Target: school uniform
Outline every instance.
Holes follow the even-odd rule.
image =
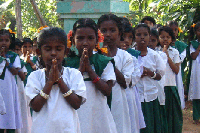
[[[158,89],[155,84],[157,81],[153,79],[148,76],[144,76],[142,79],[141,77],[139,81],[136,85],[136,86],[138,89],[140,100],[142,104],[142,108],[146,125],[146,128],[140,130],[141,133],[146,132],[150,133],[161,132],[162,127],[160,123],[161,123],[159,107],[158,96]],[[143,66],[149,69],[154,72],[158,73],[162,76],[164,75],[165,71],[164,67],[164,63],[162,59],[159,54],[155,51],[149,48],[147,48],[147,55],[142,57]]]
[[[200,66],[200,55],[198,55],[196,59],[197,60],[192,60],[192,65],[190,81],[189,90],[188,99],[193,101],[193,120],[199,120],[200,118],[200,81],[199,83],[200,79],[200,68],[199,70]],[[200,44],[197,40],[193,41],[192,40],[190,47],[190,54],[196,51],[197,48]]]
[[[112,88],[112,97],[111,108],[111,112],[115,121],[118,133],[130,133],[131,131],[131,124],[129,110],[126,93],[126,88],[121,87],[116,81],[115,84]],[[115,62],[115,66],[124,76],[126,83],[126,84],[128,87],[131,81],[131,75],[134,69],[133,60],[132,56],[127,52],[123,50],[118,48],[117,51],[116,55],[113,57]]]
[[[117,133],[117,131],[115,123],[109,107],[107,103],[107,98],[101,91],[97,89],[95,85],[89,77],[88,73],[84,71],[83,75],[86,86],[87,100],[85,104],[80,107],[80,109],[78,109],[78,113],[80,121],[81,132],[84,133]],[[116,78],[114,70],[114,64],[113,66],[114,61],[113,59],[97,53],[93,53],[93,55],[89,58],[91,67],[100,78],[102,80],[106,82],[110,80],[114,82]],[[80,57],[76,56],[74,57],[69,57],[65,59],[66,61],[66,66],[74,68],[79,68],[80,61]]]
[[[176,75],[172,70],[169,65],[169,63],[168,62],[166,66],[165,79],[165,85],[164,83],[165,89],[165,95],[166,97],[165,102],[165,106],[167,115],[168,127],[168,132],[171,133],[181,133],[182,131],[183,119],[181,105],[180,99],[177,87],[176,86]],[[178,50],[169,46],[168,51],[169,56],[173,62],[174,63],[180,63],[180,59]]]
[[[5,71],[4,80],[0,79],[0,91],[4,100],[6,109],[6,114],[2,115],[0,115],[0,129],[19,129],[22,127],[22,123],[21,114],[19,106],[18,90],[15,78],[15,75],[12,75],[12,73],[6,67]],[[20,68],[21,66],[19,56],[15,53],[11,51],[8,51],[6,54],[6,59],[11,65],[12,63],[12,67],[16,68]]]
[[[57,84],[56,84],[52,86],[52,89],[49,95],[49,99],[47,101],[43,106],[39,112],[37,112],[33,111],[32,120],[33,118],[31,133],[56,133],[54,132],[63,133],[80,133],[80,125],[77,111],[71,107],[71,105],[67,102],[59,88]],[[62,77],[67,86],[76,94],[81,97],[82,97],[82,104],[85,102],[86,98],[86,88],[81,74],[78,70],[71,68],[64,67],[63,73]],[[32,72],[28,78],[28,81],[25,89],[27,97],[28,97],[28,102],[30,105],[30,101],[36,96],[37,96],[44,87],[46,83],[45,69],[39,69],[39,70]]]
[[[5,67],[6,63],[5,58],[4,58],[0,56],[0,80],[2,76],[3,79],[4,75],[2,74],[5,74],[5,69],[6,65]],[[6,112],[5,103],[2,96],[1,91],[0,92],[0,115],[4,115]]]

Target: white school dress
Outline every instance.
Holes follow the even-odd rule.
[[[14,132],[17,133],[28,133],[32,132],[30,131],[32,123],[31,122],[29,119],[31,119],[30,111],[30,107],[28,105],[26,96],[25,92],[24,83],[19,76],[18,74],[16,77],[18,89],[18,93],[20,105],[21,114],[23,126],[21,129],[18,129]],[[27,70],[25,66],[23,66],[23,67],[20,71],[24,72],[22,73],[27,73]]]
[[[129,108],[129,112],[131,124],[131,132],[134,133],[139,133],[141,128],[145,128],[146,127],[142,111],[141,106],[141,101],[140,103],[139,98],[137,93],[138,93],[136,89],[135,84],[139,81],[142,74],[142,70],[143,70],[141,58],[139,55],[138,60],[136,57],[132,56],[133,60],[134,68],[133,72],[131,76],[132,82],[132,86],[128,87],[126,90],[127,101],[128,103]],[[143,126],[141,127],[140,125],[142,119]]]
[[[15,77],[8,69],[9,68],[6,68],[4,80],[1,80],[0,78],[0,90],[4,100],[6,109],[6,114],[4,115],[0,115],[0,129],[20,129],[22,126],[21,112],[19,106],[18,90]],[[13,63],[13,67],[16,68],[21,68],[21,65],[19,56],[16,56],[16,57]],[[9,58],[6,59],[9,61]]]
[[[107,97],[105,96],[96,88],[94,83],[91,82],[93,81],[85,81],[86,87],[87,96],[87,100],[83,106],[82,105],[80,109],[78,109],[79,120],[80,118],[81,132],[84,133],[117,133],[117,131],[115,123],[109,107],[107,103]],[[106,82],[110,80],[114,81],[117,79],[116,78],[113,65],[110,61],[104,69],[102,74],[100,78],[104,81]],[[89,78],[88,74],[86,73],[84,73],[84,78]],[[93,70],[95,70],[93,66]]]
[[[158,91],[158,100],[160,105],[165,105],[165,94],[164,89],[165,79],[165,75],[163,75],[159,81],[155,82],[156,87],[157,85]],[[166,71],[166,66],[168,59],[167,55],[163,52],[162,53],[161,47],[158,48],[156,48],[155,51],[158,52],[158,53],[162,58],[164,62],[164,65],[163,66]]]
[[[116,81],[115,84],[112,89],[112,97],[111,108],[111,112],[115,121],[118,133],[131,133],[131,124],[130,120],[129,109],[126,94],[125,88],[122,88]],[[133,67],[134,68],[132,56],[127,52],[118,48],[117,51],[116,56],[114,56],[115,65],[116,67],[124,76],[127,85],[128,87],[131,81],[131,75],[133,71]]]
[[[0,115],[2,115],[6,114],[6,110],[4,101],[0,90]],[[1,62],[0,65],[0,75],[1,75],[4,69],[6,62],[5,60]]]
[[[137,84],[136,85],[136,86],[138,89],[140,100],[142,102],[150,102],[156,100],[158,97],[158,87],[157,89],[156,84],[157,80],[155,80],[149,77],[150,76],[146,76],[142,78],[141,78]],[[143,66],[149,69],[154,72],[158,73],[162,76],[161,77],[164,75],[165,71],[165,67],[162,67],[165,65],[163,60],[161,56],[155,51],[149,48],[147,48],[147,55],[143,57],[142,58]]]
[[[184,88],[182,78],[181,64],[179,66],[179,72],[176,76],[176,82],[177,86],[180,99],[181,103],[181,108],[184,109],[185,107],[185,103],[184,92]],[[184,60],[186,56],[186,48],[180,55],[179,53],[180,60],[181,62],[179,63],[182,63]]]
[[[80,133],[80,128],[78,115],[77,111],[73,108],[71,106],[64,98],[62,93],[59,88],[57,84],[53,85],[52,89],[49,96],[50,96],[46,103],[44,105],[39,112],[37,112],[33,111],[32,120],[33,118],[31,133]],[[67,86],[72,90],[78,95],[82,97],[82,103],[85,102],[86,98],[86,88],[81,73],[77,70],[72,68],[64,67],[63,73],[62,77]],[[45,69],[39,69],[39,70],[32,72],[28,78],[28,81],[26,86],[25,89],[28,100],[28,104],[35,96],[37,96],[44,87],[45,85]]]
[[[192,64],[191,75],[190,79],[189,92],[188,97],[189,95],[189,100],[198,99],[200,99],[200,54],[199,54],[196,59],[197,60],[192,60]],[[196,51],[193,47],[191,43],[190,48],[190,54]]]

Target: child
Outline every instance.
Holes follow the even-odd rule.
[[[156,24],[156,23],[155,19],[149,16],[145,16],[141,21],[141,23],[145,23],[146,24],[151,28],[153,28]]]
[[[37,56],[36,50],[37,48],[37,37],[33,39],[33,43],[32,52],[32,56]]]
[[[179,95],[181,102],[181,106],[183,110],[185,108],[185,104],[184,89],[182,78],[182,76],[184,73],[184,67],[185,69],[184,62],[183,64],[185,57],[186,59],[186,52],[187,44],[184,43],[180,41],[175,41],[175,48],[179,51],[179,55],[181,63],[181,65],[179,67],[179,72],[176,76],[176,82],[179,94]],[[176,38],[176,39],[178,38],[178,34],[179,30],[178,23],[175,21],[169,21],[168,24],[169,26],[173,31]]]
[[[24,85],[26,85],[27,81],[27,77],[29,76],[31,72],[35,71],[37,68],[36,61],[37,63],[37,57],[33,56],[31,56],[32,51],[33,41],[29,38],[24,38],[22,44],[22,55],[20,57],[23,61],[24,59],[26,70],[27,68],[27,72],[26,79],[24,81]]]
[[[127,99],[129,107],[129,110],[131,122],[131,129],[132,133],[139,133],[141,128],[145,128],[146,126],[144,121],[143,112],[142,114],[141,104],[140,100],[138,96],[138,92],[135,86],[135,85],[139,80],[141,76],[142,72],[142,67],[143,69],[141,58],[139,55],[140,55],[140,52],[131,48],[130,48],[132,44],[133,41],[134,31],[132,27],[127,18],[121,18],[122,26],[122,37],[120,43],[121,49],[125,50],[132,55],[134,66],[134,70],[132,74],[132,79],[131,84],[127,87],[126,91]]]
[[[11,43],[14,44],[14,36],[11,35],[8,30],[6,30],[2,29],[1,31],[0,29],[0,37],[1,55],[2,57],[6,58],[6,67],[4,80],[1,80],[0,78],[0,85],[1,93],[3,97],[5,103],[6,109],[6,114],[4,115],[0,115],[0,133],[3,133],[5,128],[9,132],[15,132],[15,129],[20,129],[22,126],[22,121],[19,107],[18,90],[16,83],[15,76],[16,75],[18,74],[18,71],[21,66],[19,56],[15,53],[11,51],[9,51],[10,46],[11,48]]]
[[[31,122],[30,124],[31,119],[30,110],[29,112],[30,108],[29,106],[28,108],[27,99],[25,93],[24,87],[24,83],[23,81],[25,80],[27,72],[24,61],[21,59],[20,58],[21,64],[21,66],[19,70],[18,71],[18,75],[16,77],[17,84],[18,88],[18,92],[20,104],[20,106],[22,118],[23,127],[22,128],[17,130],[17,133],[27,133],[31,132],[29,130],[31,126]],[[16,37],[15,42],[15,49],[14,51],[18,54],[22,53],[21,52],[22,42],[18,39]]]
[[[53,133],[57,132],[59,133],[63,132],[78,133],[80,132],[79,121],[77,111],[76,111],[85,100],[86,96],[86,90],[81,73],[78,70],[64,67],[61,65],[64,59],[65,53],[67,46],[67,38],[65,33],[62,29],[54,27],[50,27],[48,28],[44,28],[40,33],[38,40],[38,47],[39,53],[38,53],[41,57],[42,64],[44,68],[36,71],[32,72],[28,78],[27,84],[25,89],[29,104],[32,108],[34,110],[32,115],[33,121],[31,133]]]
[[[129,85],[131,81],[131,76],[134,67],[133,62],[132,56],[127,52],[118,48],[117,49],[117,44],[119,44],[120,40],[121,26],[121,22],[120,18],[113,14],[106,14],[101,16],[98,20],[98,27],[103,35],[104,35],[104,41],[103,45],[108,48],[108,51],[107,56],[109,57],[113,57],[115,62],[115,69],[116,79],[117,81],[114,85],[112,89],[112,95],[111,110],[114,120],[116,124],[117,130],[120,133],[130,133],[131,131],[131,124],[130,120],[129,111],[126,94],[125,90]]]
[[[145,24],[140,24],[135,27],[134,32],[134,37],[135,41],[137,44],[137,50],[141,51],[141,56],[143,64],[143,73],[139,81],[136,85],[138,89],[140,97],[140,101],[142,102],[142,110],[143,112],[146,125],[146,128],[140,130],[141,133],[146,132],[150,133],[161,132],[162,127],[161,124],[159,107],[158,96],[158,89],[155,84],[164,74],[164,63],[162,59],[158,53],[153,50],[149,48],[147,48],[148,42],[149,44],[150,32],[150,28]]]
[[[156,82],[155,83],[155,84],[158,89],[158,99],[160,106],[159,105],[160,109],[161,120],[162,128],[162,133],[166,133],[169,131],[167,131],[168,129],[167,124],[167,120],[165,108],[165,97],[164,88],[165,78],[164,76],[166,75],[163,75],[161,79],[162,80],[160,80]],[[148,46],[150,48],[156,51],[161,56],[163,60],[165,65],[163,65],[164,70],[166,67],[167,59],[167,55],[163,52],[158,50],[157,46],[159,42],[159,35],[157,29],[153,28],[150,31],[150,40]]]
[[[190,53],[192,60],[192,65],[190,81],[189,92],[189,99],[193,101],[193,119],[196,124],[199,124],[200,114],[200,84],[199,80],[200,70],[200,57],[199,53],[200,49],[200,22],[197,23],[197,24],[192,27],[191,26],[190,33],[192,37],[193,41],[191,41],[190,49]],[[193,37],[196,35],[196,38]]]
[[[164,87],[166,99],[165,100],[165,106],[167,115],[168,127],[168,132],[171,133],[180,133],[182,132],[182,128],[183,120],[181,106],[180,99],[178,93],[178,89],[177,91],[175,76],[179,73],[179,69],[180,61],[179,54],[178,50],[175,49],[170,46],[171,44],[175,39],[175,37],[172,29],[169,27],[163,26],[165,27],[160,27],[159,32],[159,40],[161,48],[162,51],[166,53],[167,57],[167,63],[165,75],[165,83]]]
[[[113,59],[98,53],[94,53],[93,50],[97,44],[100,37],[98,34],[98,29],[96,23],[92,19],[84,18],[85,19],[80,19],[76,21],[73,27],[72,43],[78,50],[79,55],[75,56],[71,56],[66,59],[66,65],[80,70],[84,78],[87,90],[87,101],[78,111],[79,116],[80,120],[81,130],[82,133],[95,133],[93,132],[101,133],[99,132],[108,133],[115,133],[117,132],[115,124],[111,113],[108,105],[107,104],[107,97],[105,97],[110,95],[113,83],[116,79],[114,71],[113,63]]]

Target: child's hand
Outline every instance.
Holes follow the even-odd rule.
[[[166,53],[167,57],[169,57],[168,50],[167,52],[168,47],[169,46],[165,45],[163,47],[163,52]]]
[[[143,78],[145,76],[149,76],[151,71],[151,70],[145,67],[143,67],[143,75],[142,73],[141,78]]]
[[[91,67],[88,54],[88,50],[86,49],[85,48],[84,57],[85,66],[85,70],[87,73],[90,69],[91,71]]]
[[[29,51],[27,51],[26,60],[27,63],[30,63],[31,59],[30,61],[30,55]]]
[[[81,59],[80,57],[80,62],[79,71],[83,73],[83,72],[87,71],[85,69],[85,55],[86,49],[84,47],[82,54]]]
[[[59,77],[59,72],[57,64],[57,60],[55,59],[53,59],[52,62],[51,68],[49,72],[49,81],[53,83],[55,83]]]
[[[6,58],[6,52],[4,51],[6,51],[5,47],[1,47],[1,49],[0,53],[2,57]]]

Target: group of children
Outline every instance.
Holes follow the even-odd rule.
[[[92,19],[86,18],[80,19],[75,22],[72,29],[67,36],[62,29],[55,27],[48,27],[41,30],[37,39],[34,44],[38,48],[33,50],[33,41],[28,38],[24,38],[22,42],[7,30],[0,30],[0,119],[0,133],[8,132],[33,133],[98,133],[157,133],[181,133],[183,121],[182,110],[184,107],[184,93],[181,69],[181,64],[184,60],[186,56],[186,49],[187,45],[177,40],[178,34],[178,24],[174,21],[169,22],[168,26],[156,27],[154,18],[146,17],[134,29],[127,18],[121,18],[113,14],[105,14],[99,18],[97,24]],[[189,99],[193,100],[194,119],[197,124],[200,118],[200,86],[198,82],[199,65],[200,35],[200,22],[191,28],[195,34],[195,40],[191,42],[190,51],[192,62],[191,77],[189,95]],[[98,45],[103,39],[103,46]]]

